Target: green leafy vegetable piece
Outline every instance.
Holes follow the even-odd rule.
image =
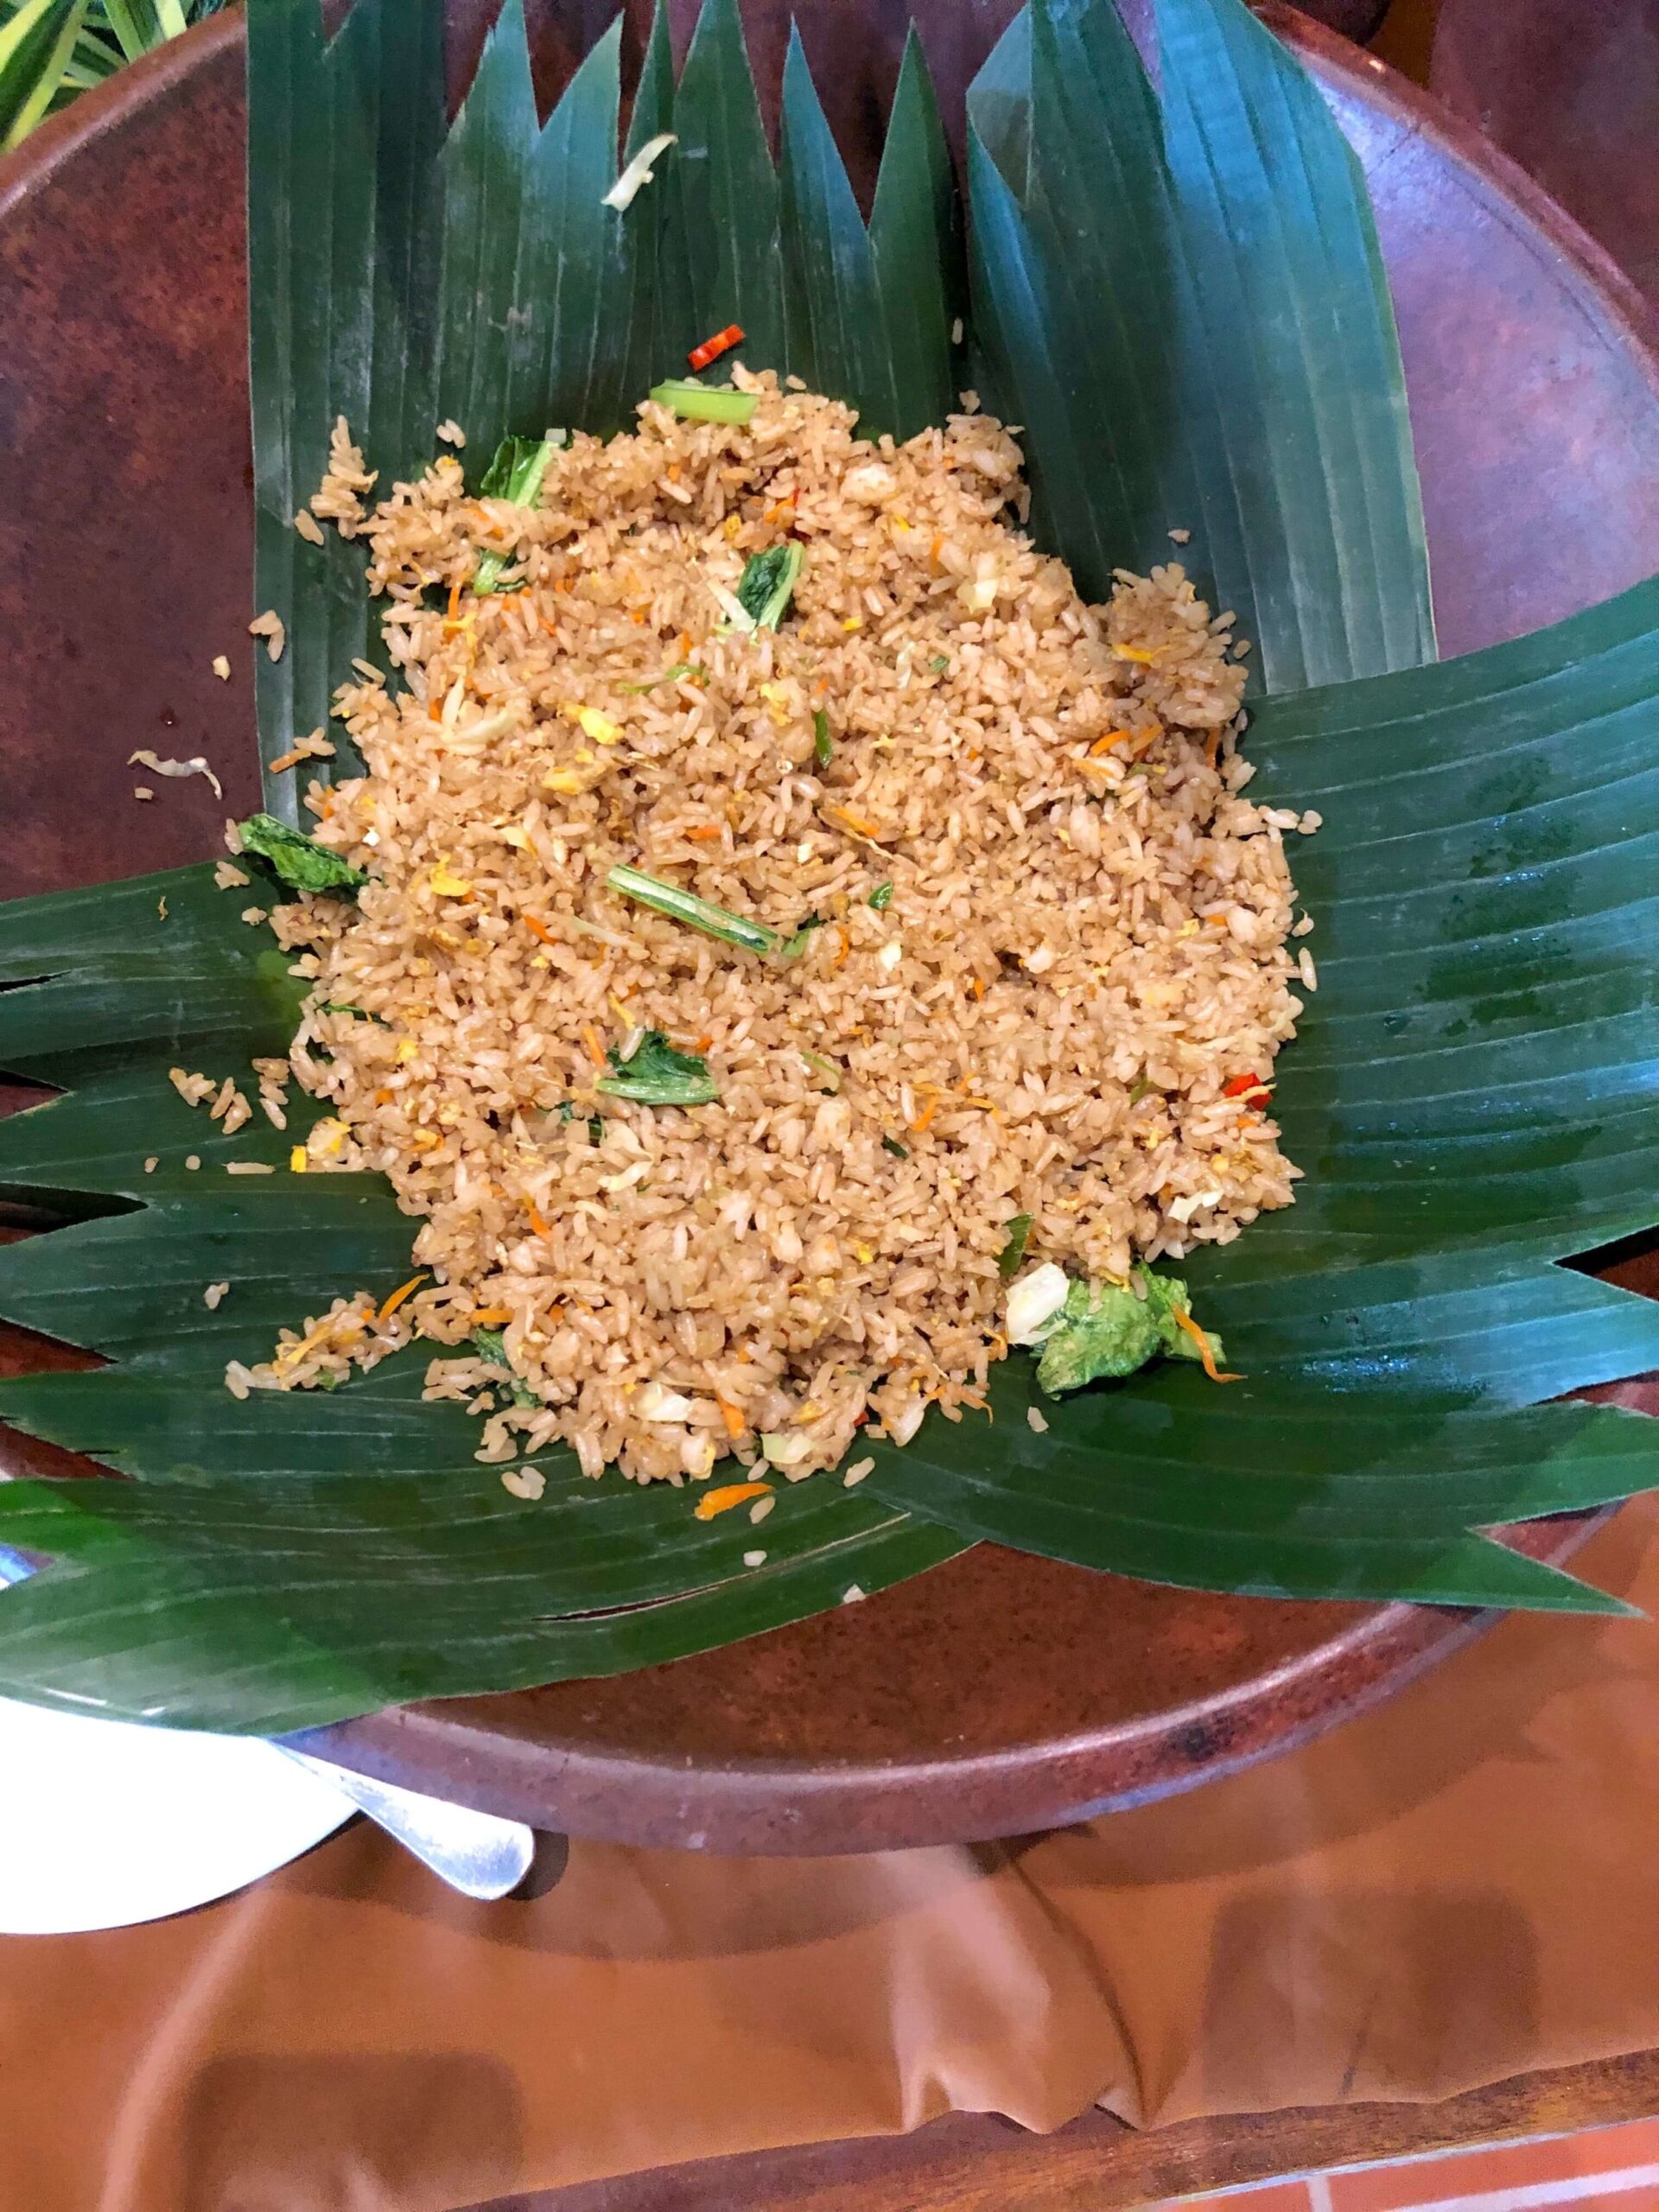
[[[798,541],[786,541],[748,557],[734,596],[758,628],[777,628],[787,607],[804,561],[804,550]],[[824,727],[827,743],[827,721]]]
[[[703,1058],[676,1050],[663,1033],[650,1028],[626,1062],[613,1047],[607,1054],[615,1073],[600,1078],[595,1088],[603,1094],[650,1105],[689,1107],[714,1102],[720,1095]]]
[[[931,672],[938,673],[947,671],[950,665],[949,657],[942,653],[931,658],[928,665]]]
[[[793,932],[785,937],[779,948],[780,957],[786,961],[798,957],[806,949],[813,934],[826,925],[823,918],[811,912],[804,918]]]
[[[626,865],[617,865],[607,874],[607,887],[620,895],[732,946],[764,955],[785,951],[789,942],[779,931],[735,914],[663,880]]]
[[[908,1148],[889,1135],[884,1134],[880,1141],[882,1148],[892,1155],[902,1160],[909,1159],[910,1155]]]
[[[814,1051],[803,1048],[801,1054],[802,1059],[810,1068],[823,1076],[830,1085],[830,1096],[838,1092],[844,1079],[845,1071],[832,1059]]]
[[[501,499],[526,507],[533,507],[537,501],[547,468],[557,445],[551,439],[511,435],[502,441],[479,483],[480,497]]]
[[[885,912],[890,905],[893,893],[893,884],[889,880],[878,885],[870,893],[867,902],[869,906],[878,912]]]
[[[757,403],[757,395],[727,386],[707,386],[692,379],[668,379],[652,387],[648,397],[683,418],[742,426],[752,419]]]
[[[689,675],[702,674],[702,670],[695,664],[683,661],[665,670],[658,676],[643,681],[625,683],[617,687],[625,694],[638,695],[648,692],[665,683],[677,681]]]
[[[1022,1213],[1011,1217],[1007,1224],[1009,1235],[997,1262],[999,1273],[1004,1281],[1011,1280],[1023,1264],[1033,1223],[1033,1216]]]
[[[815,760],[820,768],[829,768],[833,757],[833,746],[827,713],[822,709],[817,709],[813,715],[814,738],[813,750]]]
[[[538,1406],[543,1402],[537,1393],[513,1370],[505,1346],[505,1333],[500,1330],[480,1326],[473,1330],[470,1340],[480,1358],[508,1370],[509,1378],[503,1385],[513,1406],[527,1408]]]
[[[263,811],[238,825],[242,852],[264,859],[282,884],[295,891],[351,897],[369,880],[367,875],[306,834]]]
[[[546,472],[557,445],[554,440],[511,436],[502,441],[480,484],[480,497],[507,500],[521,507],[533,508],[538,501]],[[480,556],[473,587],[476,594],[485,596],[497,589],[501,575],[508,564],[508,556],[487,550]]]
[[[1058,1325],[1044,1341],[1037,1370],[1039,1386],[1051,1395],[1077,1389],[1094,1380],[1129,1375],[1159,1355],[1198,1361],[1203,1357],[1195,1338],[1173,1318],[1174,1312],[1190,1313],[1190,1297],[1185,1281],[1142,1268],[1135,1278],[1146,1294],[1138,1297],[1135,1287],[1072,1281]],[[1217,1363],[1222,1357],[1220,1338],[1205,1331]]]

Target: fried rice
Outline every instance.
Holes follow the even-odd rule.
[[[371,509],[372,480],[341,426],[317,512],[365,540],[397,683],[366,665],[335,709],[368,766],[363,777],[308,787],[316,838],[370,875],[355,904],[312,896],[276,909],[275,926],[315,985],[289,1058],[295,1079],[332,1107],[293,1164],[383,1172],[413,1217],[420,1282],[391,1313],[360,1292],[287,1333],[268,1363],[232,1370],[232,1389],[327,1384],[419,1337],[435,1343],[427,1395],[467,1401],[483,1418],[480,1459],[505,1461],[563,1439],[588,1472],[697,1480],[728,1455],[794,1479],[838,1462],[859,1431],[908,1441],[930,1402],[959,1419],[1005,1351],[1003,1259],[1016,1218],[1029,1216],[1028,1257],[1122,1284],[1137,1263],[1229,1238],[1294,1193],[1268,1107],[1272,1064],[1309,987],[1283,839],[1318,819],[1250,804],[1230,617],[1212,618],[1178,564],[1120,578],[1104,607],[1084,604],[1065,567],[1031,545],[1015,437],[974,407],[903,444],[861,440],[844,405],[737,371],[757,404],[745,426],[685,420],[649,402],[629,435],[570,438],[553,457],[535,507],[470,496],[450,455]],[[734,949],[617,894],[607,877],[620,863],[798,939],[791,959]],[[706,1065],[715,1098],[686,1107],[634,1103],[599,1089],[651,1032]],[[734,631],[727,615],[748,556],[788,540],[805,559],[778,628]],[[503,590],[473,592],[483,553],[506,563]]]

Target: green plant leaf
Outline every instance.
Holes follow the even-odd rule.
[[[435,427],[435,334],[440,242],[436,161],[444,124],[441,12],[405,0],[358,0],[333,41],[325,43],[316,0],[259,0],[248,11],[250,342],[256,514],[256,600],[285,623],[287,646],[276,663],[257,653],[256,691],[262,756],[267,763],[289,750],[296,735],[327,724],[334,692],[358,657],[378,657],[378,633],[364,597],[362,551],[329,530],[321,548],[302,540],[291,525],[323,479],[334,421],[342,414],[385,482],[411,473],[431,456]],[[267,807],[290,823],[299,820],[296,778],[266,775]],[[346,772],[361,765],[343,734],[338,741]]]
[[[908,38],[868,232],[812,81],[798,29],[793,29],[783,81],[781,183],[783,240],[791,303],[790,368],[812,387],[845,398],[859,413],[861,435],[908,438],[955,406],[950,331],[962,299],[949,160],[930,80],[913,29]]]
[[[1271,694],[1414,665],[1434,654],[1425,541],[1395,326],[1362,175],[1315,86],[1240,0],[1159,0],[1162,111],[1109,0],[1033,0],[1031,16],[1001,42],[970,96],[975,302],[987,387],[1000,413],[1025,423],[1036,529],[1071,563],[1090,597],[1104,596],[1114,566],[1146,569],[1171,556],[1170,530],[1192,530],[1192,560],[1214,602],[1237,612],[1240,633],[1255,642],[1251,680]]]
[[[685,347],[737,322],[746,333],[741,356],[751,367],[786,366],[788,353],[780,248],[779,189],[749,66],[737,0],[703,0],[673,104],[673,128],[678,137],[671,171],[678,217],[680,256],[688,276],[693,328]]]
[[[631,334],[632,350],[624,372],[626,391],[636,397],[665,377],[683,371],[688,353],[708,332],[697,328],[690,270],[683,258],[675,168],[679,150],[677,144],[666,149],[651,183],[644,188],[623,218],[627,251],[620,314]],[[676,132],[673,58],[664,0],[657,0],[623,153],[629,160],[653,138]]]
[[[12,149],[45,117],[58,94],[79,38],[86,13],[86,0],[29,0],[0,27],[0,153]]]
[[[871,1444],[877,1465],[864,1487],[962,1534],[1170,1585],[1268,1596],[1374,1599],[1607,1613],[1628,1611],[1620,1602],[1470,1530],[1624,1497],[1659,1481],[1659,1446],[1644,1416],[1574,1405],[1496,1414],[1407,1388],[1343,1393],[1279,1382],[1218,1387],[1188,1371],[1164,1369],[1057,1402],[1037,1390],[1029,1359],[1020,1357],[996,1370],[989,1399],[995,1427],[930,1421],[906,1450]],[[1033,1433],[1025,1416],[1035,1406],[1047,1427]]]
[[[422,1471],[290,1476],[264,1465],[254,1479],[225,1479],[221,1469],[238,1445],[209,1427],[183,1440],[216,1469],[213,1483],[18,1482],[0,1489],[0,1544],[56,1562],[0,1597],[0,1692],[80,1712],[220,1731],[280,1733],[424,1696],[466,1694],[651,1665],[780,1625],[921,1572],[963,1548],[950,1534],[834,1485],[804,1485],[782,1499],[760,1532],[740,1513],[699,1524],[685,1494],[551,1472],[543,1498],[520,1502],[470,1459],[436,1472],[428,1422],[416,1445]],[[357,1431],[368,1468],[380,1471],[393,1424],[384,1397]],[[129,1397],[115,1433],[135,1460],[130,1439],[168,1414]],[[350,1414],[351,1387],[320,1401],[330,1415]],[[294,1440],[295,1452],[311,1459],[321,1433]],[[760,1567],[742,1564],[748,1548],[765,1548]]]
[[[638,321],[647,312],[633,265],[652,222],[648,210],[617,212],[602,202],[617,174],[620,18],[581,64],[543,129],[537,120],[521,0],[510,0],[489,35],[475,79],[441,158],[444,204],[438,409],[487,451],[506,437],[578,425],[607,434],[625,425],[639,395],[628,383],[639,354]]]

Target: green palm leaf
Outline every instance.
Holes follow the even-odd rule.
[[[0,908],[0,1062],[67,1094],[0,1127],[0,1188],[59,1210],[66,1226],[0,1253],[0,1312],[114,1363],[0,1383],[3,1416],[131,1478],[0,1487],[0,1542],[48,1564],[0,1601],[0,1691],[189,1725],[272,1731],[400,1701],[628,1668],[733,1640],[916,1573],[980,1537],[1193,1587],[1608,1611],[1612,1602],[1483,1533],[1526,1516],[1605,1503],[1659,1480],[1646,1422],[1608,1409],[1532,1402],[1659,1363],[1656,1310],[1560,1264],[1655,1215],[1651,855],[1659,838],[1659,584],[1516,645],[1436,667],[1392,325],[1357,171],[1307,83],[1234,0],[1160,0],[1162,104],[1100,0],[1036,0],[977,80],[969,135],[976,368],[1028,436],[1040,531],[1097,589],[1114,565],[1163,558],[1176,525],[1262,640],[1269,698],[1254,715],[1255,795],[1325,817],[1296,858],[1320,978],[1277,1091],[1287,1153],[1308,1170],[1298,1204],[1185,1270],[1246,1382],[1218,1389],[1186,1368],[1044,1402],[1023,1359],[997,1370],[990,1424],[932,1421],[855,1492],[823,1480],[785,1491],[759,1529],[741,1510],[699,1523],[688,1493],[581,1480],[564,1452],[543,1453],[543,1498],[509,1497],[460,1408],[422,1402],[417,1352],[328,1393],[230,1398],[222,1370],[342,1291],[390,1291],[409,1271],[410,1224],[377,1178],[289,1174],[287,1146],[319,1109],[226,1138],[168,1085],[169,1065],[230,1074],[288,1041],[302,986],[242,908],[265,893],[216,889],[206,868]],[[732,0],[710,0],[678,87],[659,16],[625,147],[617,144],[617,42],[601,40],[544,125],[536,118],[518,0],[502,14],[456,126],[445,135],[437,8],[422,0],[360,0],[329,44],[312,0],[252,0],[250,156],[259,597],[287,622],[288,651],[260,671],[265,757],[317,722],[370,635],[357,550],[294,533],[342,412],[385,482],[422,466],[448,413],[486,454],[502,430],[618,427],[645,386],[712,328],[742,321],[746,358],[846,391],[874,429],[912,429],[952,404],[959,232],[931,88],[908,50],[870,222],[861,220],[797,41],[785,70],[780,167],[771,164]],[[625,215],[600,204],[623,156],[670,129],[679,141]]]
[[[0,153],[15,147],[45,117],[62,87],[82,29],[88,0],[28,0],[0,25]]]
[[[222,0],[0,0],[0,149],[15,145],[43,118],[226,4]]]
[[[1194,559],[1215,603],[1235,609],[1269,694],[1417,664],[1434,653],[1424,533],[1394,322],[1363,177],[1315,86],[1239,0],[1157,0],[1164,96],[1161,111],[1115,10],[1097,0],[1032,0],[969,92],[969,180],[976,227],[975,309],[988,389],[1005,418],[1024,423],[1037,531],[1069,561],[1090,597],[1104,597],[1116,565],[1145,569],[1171,556],[1170,530],[1192,530]]]
[[[810,387],[843,397],[859,410],[861,428],[905,439],[941,419],[955,407],[951,329],[962,307],[948,153],[921,48],[912,30],[907,41],[869,229],[866,229],[810,77],[798,29],[791,33],[783,83],[782,153],[783,234],[795,317],[789,365]]]

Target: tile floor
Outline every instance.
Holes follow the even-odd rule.
[[[1610,2212],[1659,2212],[1659,2120],[1656,2119],[1287,2178],[1205,2196],[1171,2201],[1189,2212],[1196,2206],[1224,2206],[1230,2212],[1542,2212],[1557,2206],[1606,2206]]]

